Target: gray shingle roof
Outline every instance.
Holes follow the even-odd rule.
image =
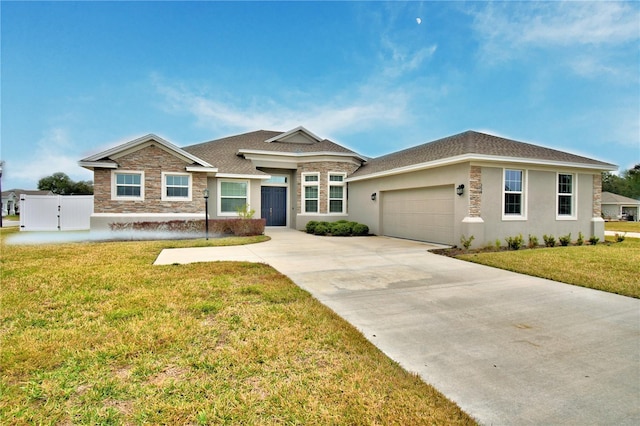
[[[640,205],[640,200],[636,200],[628,197],[613,193],[604,191],[602,193],[601,200],[602,204],[625,204]]]
[[[602,167],[606,170],[613,169],[615,165],[564,152],[527,143],[516,141],[474,131],[469,131],[369,160],[350,177],[359,177],[405,167],[466,155],[509,157],[524,159],[587,165],[593,167]]]
[[[189,146],[182,147],[183,150],[217,167],[219,173],[248,174],[265,174],[255,169],[251,161],[245,159],[237,154],[239,150],[267,151],[276,154],[280,152],[293,153],[312,153],[321,152],[349,154],[360,157],[358,154],[327,139],[311,144],[284,142],[264,142],[285,132],[260,130]]]

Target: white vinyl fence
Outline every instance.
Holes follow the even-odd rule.
[[[93,195],[71,195],[67,196],[55,195],[32,195],[20,194],[20,231],[55,231],[86,230],[90,229],[90,217],[93,212]]]

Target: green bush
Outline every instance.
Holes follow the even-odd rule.
[[[307,233],[313,234],[315,231],[315,229],[319,222],[317,221],[312,221],[314,220],[307,222],[305,229]]]
[[[555,237],[552,235],[545,235],[547,234],[543,235],[543,239],[546,247],[554,247],[556,243]]]
[[[352,228],[352,234],[358,236],[365,236],[369,234],[369,228],[368,226],[364,224],[356,223]]]
[[[535,248],[539,245],[538,238],[535,236],[531,236],[533,235],[529,234],[528,239],[528,246],[530,249]]]
[[[352,230],[351,225],[347,222],[335,222],[332,226],[330,231],[333,236],[350,236],[352,232]]]
[[[521,234],[517,235],[519,236],[509,237],[505,238],[506,244],[507,242],[507,247],[512,250],[519,250],[522,246],[523,242],[523,238]]]
[[[589,239],[589,241],[591,245],[595,245],[599,242],[599,238],[595,236],[591,236]]]
[[[571,233],[568,234],[560,237],[558,239],[562,247],[563,246],[568,246],[571,242]]]
[[[326,235],[330,232],[331,228],[327,222],[321,222],[316,225],[314,230],[314,234],[322,236]]]
[[[579,232],[578,237],[576,241],[576,243],[578,246],[582,246],[584,243],[584,237],[582,233],[583,232]]]
[[[623,242],[625,239],[626,233],[618,234],[620,233],[615,233],[615,236],[616,242]]]

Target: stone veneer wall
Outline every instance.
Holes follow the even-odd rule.
[[[298,163],[296,174],[297,187],[296,210],[298,214],[302,214],[302,173],[320,173],[319,188],[319,214],[328,214],[328,178],[329,172],[342,173],[346,173],[345,178],[354,172],[359,166],[349,162],[312,162],[308,163]],[[345,192],[347,191],[347,187],[345,183]]]
[[[151,145],[119,158],[115,161],[120,165],[117,170],[144,171],[144,200],[137,201],[127,200],[111,200],[112,169],[94,169],[94,213],[199,213],[204,211],[204,203],[201,195],[207,186],[207,178],[206,173],[191,173],[192,183],[192,201],[162,201],[162,172],[172,172],[185,173],[186,162],[156,146]]]
[[[469,174],[469,209],[468,213],[469,217],[480,217],[481,215],[482,182],[482,168],[479,166],[471,166]]]
[[[592,217],[596,217],[600,218],[602,212],[601,208],[602,188],[602,174],[593,174],[593,210]]]

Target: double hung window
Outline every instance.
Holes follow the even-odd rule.
[[[112,177],[112,199],[136,200],[140,200],[144,199],[144,172],[139,172],[119,171],[117,172],[113,172]]]
[[[574,174],[565,174],[559,173],[557,183],[557,214],[558,218],[572,218],[575,216],[574,185]]]
[[[191,200],[191,180],[189,174],[163,173],[163,179],[162,200],[182,200],[187,201]]]
[[[345,184],[344,182],[345,174],[341,173],[329,173],[329,213],[345,213],[345,205],[346,207],[345,198]]]
[[[503,202],[503,219],[522,219],[526,217],[525,200],[525,172],[521,170],[505,169],[503,179],[504,183]]]
[[[303,198],[304,213],[319,213],[319,173],[311,173],[309,174],[302,174],[303,194]]]
[[[220,200],[219,205],[219,215],[236,215],[238,210],[249,204],[248,195],[248,181],[233,181],[221,180],[219,183],[219,196]]]

